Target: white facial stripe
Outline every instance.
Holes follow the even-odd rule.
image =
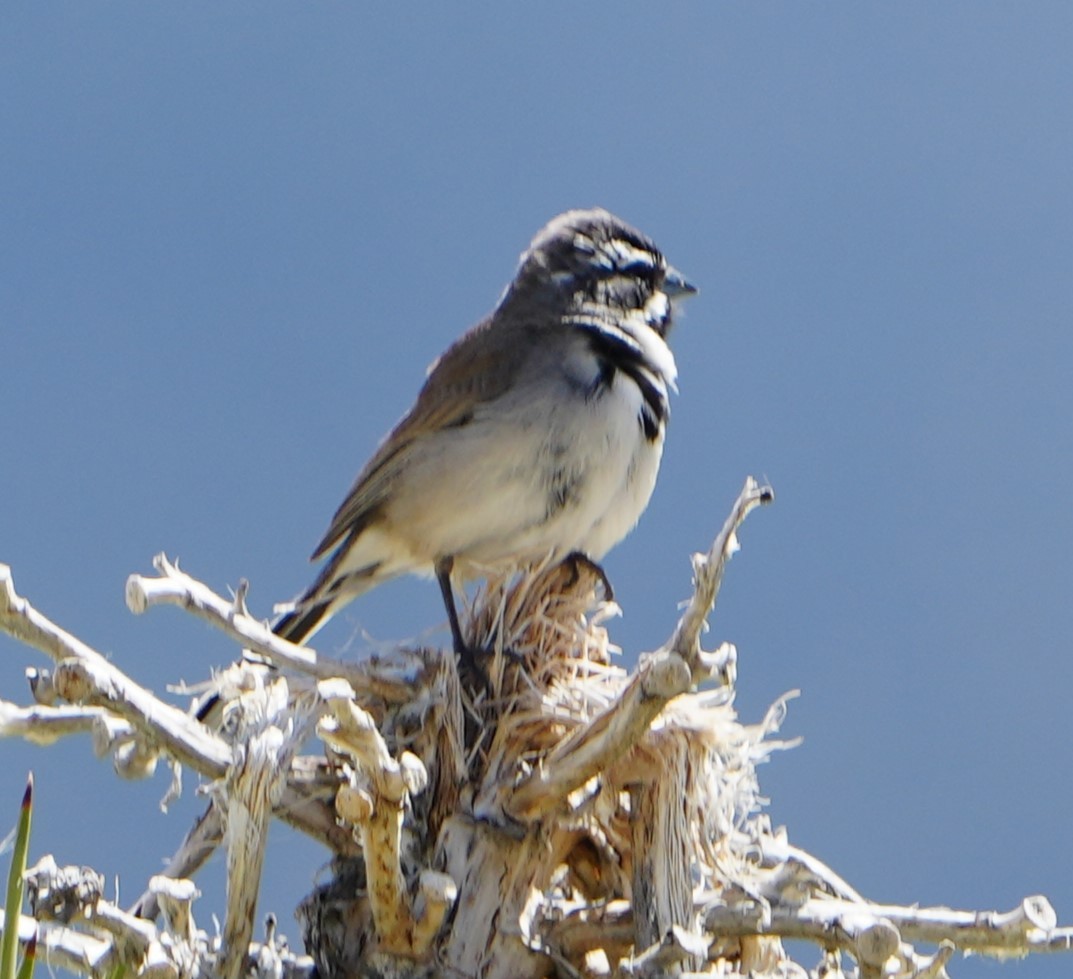
[[[634,265],[638,265],[653,269],[657,268],[657,258],[653,253],[645,249],[640,249],[621,239],[615,238],[609,241],[605,247],[605,251],[610,255],[615,266],[621,269]]]
[[[651,327],[648,318],[646,310],[634,310],[629,312],[622,324],[623,332],[628,333],[631,339],[641,350],[645,361],[658,373],[672,390],[677,390],[676,383],[677,373],[676,364],[672,353],[664,338]]]
[[[573,239],[573,244],[575,249],[580,252],[587,255],[591,255],[595,254],[596,249],[594,244],[590,238],[580,233],[576,233]]]
[[[658,324],[662,325],[667,320],[671,307],[670,301],[665,292],[657,291],[646,301],[643,311],[646,321],[651,325]]]

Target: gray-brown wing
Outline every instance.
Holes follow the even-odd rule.
[[[374,519],[378,510],[390,493],[392,484],[421,440],[437,431],[468,423],[477,405],[496,399],[512,384],[524,357],[525,344],[520,342],[525,331],[521,326],[514,328],[489,318],[462,336],[432,366],[413,408],[393,429],[360,473],[312,557],[315,561],[329,553],[349,534],[360,531]]]

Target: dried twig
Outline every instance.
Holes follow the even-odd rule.
[[[714,609],[727,563],[738,548],[737,532],[750,512],[757,507],[774,502],[774,493],[770,486],[760,486],[751,475],[746,481],[726,522],[707,553],[693,555],[694,592],[671,638],[665,648],[679,655],[689,665],[696,683],[706,679],[717,665],[707,661],[700,648],[700,637],[706,627],[708,617]]]
[[[220,629],[246,648],[264,657],[278,667],[299,675],[306,675],[318,680],[343,678],[357,690],[405,702],[410,696],[423,664],[416,655],[409,661],[407,674],[399,675],[398,663],[392,664],[392,670],[378,671],[372,662],[356,663],[323,657],[311,648],[293,644],[275,635],[265,623],[252,617],[245,607],[245,589],[240,589],[233,600],[227,601],[203,584],[182,571],[163,554],[158,554],[152,562],[160,577],[152,578],[136,574],[129,576],[126,587],[126,603],[134,614],[140,614],[152,607],[165,604],[176,605]]]
[[[227,887],[227,908],[219,973],[223,979],[237,979],[242,973],[251,938],[271,815],[282,797],[290,758],[301,738],[291,736],[304,719],[296,717],[288,699],[288,686],[285,679],[281,677],[241,698],[236,763],[230,767],[225,780],[210,787],[224,818],[228,862]]]
[[[673,653],[641,666],[612,706],[567,738],[548,755],[531,775],[511,790],[503,807],[509,817],[520,822],[528,822],[542,817],[562,806],[569,795],[622,757],[643,737],[652,722],[668,701],[689,688],[690,674],[684,662]]]
[[[355,704],[353,691],[343,680],[321,682],[319,692],[331,711],[331,716],[321,719],[317,732],[333,749],[349,757],[354,766],[354,777],[337,793],[336,808],[340,818],[360,829],[369,887],[369,899],[382,952],[409,955],[414,950],[415,920],[404,878],[400,848],[404,804],[409,793],[418,794],[426,787],[429,776],[417,756],[405,752],[398,761],[393,757],[370,716]]]
[[[1047,899],[1037,896],[1027,898],[1016,908],[1007,912],[971,912],[939,907],[904,907],[820,896],[800,904],[772,905],[745,903],[735,907],[714,905],[702,913],[703,927],[714,937],[740,937],[759,934],[812,941],[820,944],[835,945],[867,961],[881,965],[899,953],[899,941],[938,944],[948,942],[964,952],[1001,957],[1021,955],[1031,951],[1066,951],[1073,936],[1073,928],[1056,928],[1056,917]],[[897,975],[914,975],[922,960],[906,960]],[[862,943],[872,943],[870,949],[862,952]]]
[[[0,732],[44,741],[90,729],[127,774],[147,774],[159,752],[213,778],[210,807],[132,910],[165,921],[154,925],[103,901],[101,879],[72,868],[40,869],[47,907],[70,926],[43,925],[41,942],[54,963],[96,975],[116,965],[164,979],[195,974],[309,976],[313,963],[289,955],[270,918],[262,945],[252,942],[255,899],[267,825],[272,812],[322,840],[336,855],[337,879],[304,902],[302,918],[322,976],[376,972],[397,977],[480,974],[490,979],[653,975],[805,976],[782,947],[782,938],[807,939],[829,951],[814,977],[839,978],[842,951],[855,957],[859,979],[942,979],[955,950],[1000,956],[1071,949],[1073,929],[1060,928],[1046,899],[1030,898],[1006,914],[888,906],[867,901],[829,867],[773,832],[763,814],[754,768],[768,753],[791,743],[774,740],[787,697],[780,699],[760,724],[742,726],[731,708],[737,653],[729,642],[706,654],[699,644],[743,519],[774,495],[750,478],[707,554],[693,557],[693,595],[669,640],[629,676],[614,664],[604,621],[615,606],[599,602],[599,570],[578,562],[543,566],[509,580],[495,578],[476,596],[467,633],[491,651],[487,694],[465,701],[453,660],[434,650],[398,651],[364,663],[339,663],[281,640],[246,611],[244,585],[227,601],[160,557],[157,578],[131,577],[127,600],[137,612],[156,604],[176,604],[211,622],[269,663],[241,662],[216,679],[213,730],[153,696],[14,593],[9,570],[0,566],[0,628],[47,652],[60,666],[36,678],[34,696],[46,709],[0,703]],[[228,842],[229,908],[222,938],[209,937],[194,924],[192,875],[221,841]],[[303,719],[320,714],[326,758],[294,757],[304,740]],[[95,706],[56,707],[60,696]],[[699,683],[716,678],[720,688],[696,693]],[[917,942],[937,945],[931,956],[916,952]]]
[[[106,712],[100,708],[72,706],[51,707],[37,706],[23,708],[7,701],[0,700],[0,737],[21,737],[30,742],[42,746],[50,745],[64,737],[77,734],[91,734]]]
[[[101,654],[56,625],[15,593],[10,567],[0,564],[0,628],[52,657],[58,663],[54,683],[63,698],[74,704],[86,703],[103,707],[123,717],[151,739],[165,747],[177,760],[210,777],[221,777],[231,760],[231,748],[179,710],[158,700],[147,690],[135,683]]]

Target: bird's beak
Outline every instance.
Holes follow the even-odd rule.
[[[673,299],[696,294],[699,290],[692,284],[676,269],[672,266],[668,266],[664,276],[662,290],[669,298]]]

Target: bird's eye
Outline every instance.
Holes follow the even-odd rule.
[[[644,278],[649,278],[657,271],[661,269],[663,263],[659,255],[643,245],[620,238],[616,238],[607,243],[606,251],[614,266],[618,271]]]
[[[620,270],[640,277],[649,277],[657,270],[653,263],[649,260],[633,260],[623,266],[620,266]]]

